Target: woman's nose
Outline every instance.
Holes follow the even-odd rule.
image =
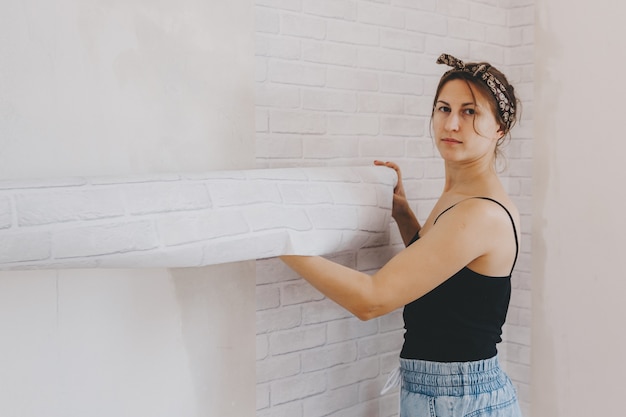
[[[446,118],[445,128],[450,131],[458,131],[459,127],[459,117],[458,115],[454,113],[450,113],[447,119]]]

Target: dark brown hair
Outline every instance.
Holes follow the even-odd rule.
[[[473,75],[471,72],[452,69],[443,74],[438,84],[433,102],[431,117],[431,125],[432,119],[440,93],[444,85],[448,82],[457,79],[465,81],[470,89],[473,98],[475,103],[476,100],[473,88],[477,89],[488,100],[489,106],[503,134],[496,144],[496,157],[500,153],[499,148],[500,146],[510,134],[510,131],[517,121],[519,110],[511,117],[508,121],[504,120],[499,110],[498,101],[492,90],[481,77]],[[519,102],[515,95],[514,87],[508,81],[505,75],[501,72],[487,63],[482,62],[480,63],[470,63],[466,64],[467,67],[484,65],[488,67],[488,72],[499,80],[505,88],[504,94],[506,94],[509,103],[513,103],[518,110],[519,108]],[[474,128],[475,132],[480,135],[480,133]]]
[[[498,102],[492,91],[482,78],[472,75],[472,73],[453,69],[445,73],[441,78],[437,87],[433,103],[433,112],[441,90],[447,82],[456,79],[460,79],[464,80],[477,89],[488,99],[491,110],[505,136],[511,129],[516,121],[516,115],[510,121],[505,121],[498,110]],[[518,101],[515,95],[514,87],[508,81],[503,73],[486,63],[468,63],[467,66],[480,65],[488,66],[488,72],[499,80],[506,89],[505,93],[510,103],[514,103],[517,108]]]

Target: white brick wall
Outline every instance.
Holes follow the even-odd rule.
[[[443,184],[443,169],[429,134],[429,118],[436,81],[445,69],[434,62],[441,52],[451,53],[462,59],[488,60],[505,70],[523,102],[522,118],[505,152],[508,166],[502,177],[522,214],[522,252],[513,277],[514,292],[501,350],[501,360],[516,384],[526,417],[530,411],[530,228],[533,56],[533,0],[325,0],[279,1],[257,0],[257,115],[261,117],[257,134],[257,159],[259,167],[358,165],[371,164],[373,159],[392,159],[402,166],[406,190],[418,215],[423,221],[439,195]],[[258,380],[257,416],[370,416],[396,416],[396,393],[380,398],[377,393],[387,374],[395,365],[402,340],[402,321],[399,313],[365,323],[341,314],[317,292],[305,290],[306,284],[275,259],[257,262],[258,292],[258,371],[265,376]],[[390,242],[374,242],[357,251],[345,251],[332,256],[342,264],[374,272],[402,247],[400,238],[392,224]],[[278,368],[273,375],[267,368],[281,367],[281,359],[290,361],[286,376]],[[302,389],[307,380],[318,384],[312,392]],[[326,336],[312,343],[309,332]],[[312,344],[303,347],[303,339]],[[319,309],[329,309],[326,316]]]
[[[289,253],[318,254],[357,249],[362,246],[387,241],[395,173],[382,167],[294,168],[239,171],[220,171],[163,178],[88,178],[58,183],[43,181],[0,183],[0,269],[99,267],[190,267],[270,257]]]

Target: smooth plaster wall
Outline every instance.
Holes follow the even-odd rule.
[[[623,277],[624,230],[626,226],[624,188],[626,143],[622,129],[626,88],[620,72],[626,60],[626,34],[623,23],[626,5],[608,0],[572,3],[564,0],[551,0],[536,3],[536,78],[533,211],[533,318],[532,397],[533,417],[579,417],[623,414],[623,405],[626,341],[624,329],[626,282]]]
[[[223,2],[192,0],[167,0],[156,2],[145,0],[62,0],[51,2],[39,0],[5,0],[0,18],[0,132],[3,148],[0,154],[0,178],[23,178],[35,175],[97,175],[248,168],[254,155],[253,127],[254,113],[254,89],[251,83],[254,50],[252,2],[248,0]]]
[[[104,175],[126,175],[254,168],[254,37],[253,6],[250,1],[209,2],[197,0],[142,1],[10,0],[2,2],[0,29],[0,179]],[[0,273],[0,414],[8,417],[55,416],[252,416],[255,409],[255,355],[254,262],[193,269],[149,269],[26,271]]]
[[[245,360],[253,355],[254,333],[254,311],[250,312],[250,301],[254,296],[254,288],[247,278],[254,274],[254,264],[247,262],[194,269],[151,269],[24,271],[0,274],[0,414],[9,417],[54,416],[163,416],[253,416],[254,410],[254,365]]]

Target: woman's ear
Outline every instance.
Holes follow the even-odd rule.
[[[506,135],[505,131],[502,129],[500,129],[496,131],[496,134],[494,138],[495,139],[496,149],[503,143]]]

